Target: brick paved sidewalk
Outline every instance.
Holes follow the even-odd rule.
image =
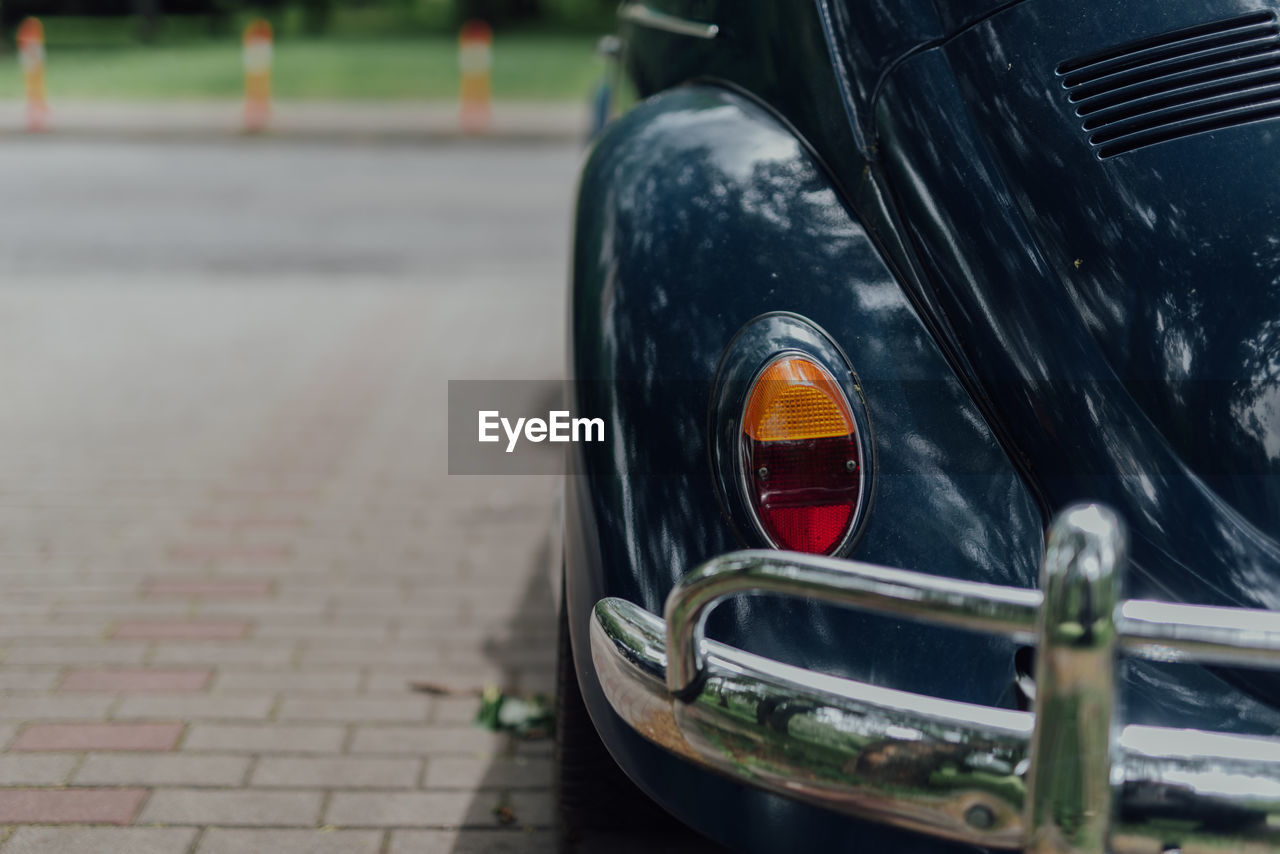
[[[415,694],[408,682],[423,679],[467,690],[491,681],[525,692],[551,688],[554,622],[549,569],[553,482],[539,478],[449,478],[444,475],[444,371],[493,370],[511,352],[455,352],[478,299],[496,331],[561,311],[541,290],[495,298],[373,284],[320,294],[307,288],[224,281],[205,288],[73,285],[0,291],[0,393],[0,696],[0,854],[115,851],[136,854],[541,851],[549,849],[549,742],[519,742],[473,727],[474,697]],[[514,824],[500,826],[493,809],[504,804],[514,812]]]

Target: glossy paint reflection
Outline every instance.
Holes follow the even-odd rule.
[[[896,72],[877,107],[887,172],[932,280],[922,293],[965,344],[969,381],[1012,438],[1038,492],[1050,508],[1085,499],[1115,505],[1132,526],[1134,563],[1129,592],[1135,596],[1264,608],[1280,606],[1274,578],[1280,562],[1280,478],[1270,446],[1280,417],[1272,343],[1280,315],[1273,183],[1280,134],[1264,123],[1178,140],[1100,162],[1090,151],[1052,70],[1058,62],[1134,37],[1197,22],[1207,9],[1192,3],[1102,20],[1057,3],[1029,2],[996,16],[939,49],[912,58]],[[1272,680],[1237,672],[1232,678],[1274,698]]]
[[[1040,515],[1015,472],[864,232],[791,132],[752,102],[717,88],[687,87],[651,99],[618,121],[593,151],[582,180],[572,315],[572,366],[576,379],[623,382],[578,382],[575,410],[608,413],[608,442],[575,448],[568,498],[568,566],[575,644],[585,644],[587,612],[597,600],[613,595],[656,611],[677,578],[709,557],[745,545],[723,515],[708,468],[708,405],[711,379],[728,344],[749,320],[771,311],[790,311],[819,322],[857,369],[874,439],[874,501],[853,557],[943,575],[1024,587],[1033,587],[1041,541]],[[897,620],[760,595],[735,599],[712,615],[708,634],[745,649],[835,675],[991,705],[1011,704],[1013,643],[997,637],[963,636],[944,629],[905,630]],[[610,745],[625,744],[624,765],[643,779],[662,763],[615,732]],[[584,646],[576,647],[587,702],[602,703]],[[699,803],[698,792],[667,790],[667,797]]]
[[[614,434],[605,446],[582,450],[585,470],[595,475],[597,521],[622,551],[605,557],[617,595],[656,609],[674,581],[694,564],[740,544],[720,517],[706,472],[708,386],[722,353],[745,322],[766,311],[787,310],[819,318],[859,371],[875,440],[875,500],[858,555],[882,563],[1013,585],[1032,586],[1040,538],[1038,518],[1012,470],[862,233],[792,137],[743,99],[715,90],[688,90],[659,97],[624,120],[618,129],[619,148],[597,153],[584,179],[584,197],[597,174],[635,174],[606,197],[597,240],[579,256],[574,326],[578,377],[613,376],[626,384],[579,387],[615,395],[609,401],[581,400],[582,411],[608,411]],[[891,647],[849,657],[847,640],[896,633],[857,615],[828,614],[806,605],[747,599],[725,608],[712,627],[747,649],[838,673],[919,688],[932,681],[951,682],[960,699],[994,702],[1010,681],[1010,651],[986,643],[981,653],[910,633]],[[812,626],[813,639],[797,651],[796,625]],[[991,658],[990,668],[973,667],[972,654]]]
[[[1276,358],[1280,316],[1280,198],[1274,191],[1280,159],[1280,136],[1274,124],[1261,123],[1165,143],[1100,163],[1087,147],[1062,87],[1050,70],[1061,57],[1228,14],[1221,8],[1164,9],[1126,30],[1055,4],[1030,4],[968,33],[949,51],[963,91],[972,101],[979,132],[1010,185],[1019,188],[1013,196],[1042,251],[1055,284],[1062,287],[1116,375],[1180,460],[1239,513],[1272,536],[1280,527],[1280,413],[1280,365]],[[1009,65],[1024,69],[1011,87]],[[1029,45],[1033,33],[1051,49]]]

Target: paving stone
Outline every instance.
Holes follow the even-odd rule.
[[[555,850],[555,841],[551,831],[527,830],[520,828],[506,830],[392,830],[388,854],[544,854]]]
[[[320,814],[322,796],[321,792],[167,788],[154,791],[138,819],[139,824],[156,824],[247,826],[314,826]]]
[[[465,790],[488,789],[516,789],[521,788],[546,789],[550,786],[552,771],[551,761],[547,758],[519,757],[500,757],[489,759],[461,756],[434,756],[428,759],[424,786],[429,789],[461,789]]]
[[[33,724],[24,728],[9,748],[15,751],[75,751],[98,750],[135,751],[160,751],[173,749],[183,732],[182,723],[137,723],[69,724]]]
[[[169,558],[176,563],[220,564],[225,563],[272,564],[287,560],[292,556],[292,549],[287,546],[193,545],[185,544],[172,546],[168,551]]]
[[[214,827],[206,831],[195,854],[246,854],[250,852],[269,852],[273,854],[378,854],[381,850],[383,832],[376,830],[333,830],[328,828],[311,830],[290,830],[268,829],[257,830],[220,828]]]
[[[111,696],[89,695],[18,695],[10,693],[0,697],[0,718],[15,720],[86,720],[104,718],[115,699]]]
[[[253,600],[201,600],[197,608],[200,616],[221,616],[250,618],[259,622],[276,618],[317,618],[324,617],[328,609],[323,601],[305,601],[269,599]]]
[[[193,723],[190,728],[183,748],[189,750],[214,750],[283,753],[334,753],[341,750],[346,736],[346,728],[338,726],[274,724],[248,725]]]
[[[515,824],[524,827],[550,827],[555,823],[556,810],[552,794],[544,788],[540,791],[517,791],[509,793],[506,800],[515,815]]]
[[[554,740],[550,738],[530,739],[514,738],[512,742],[513,754],[517,757],[544,757],[552,755],[554,751]]]
[[[292,639],[312,641],[335,641],[376,642],[389,640],[392,633],[390,622],[355,622],[339,621],[305,624],[276,621],[260,623],[254,633],[255,637],[266,639]]]
[[[421,761],[417,759],[354,757],[328,758],[292,757],[264,757],[257,762],[250,780],[252,786],[343,789],[374,788],[382,789],[415,787],[420,775]]]
[[[211,669],[114,668],[110,669],[79,669],[69,671],[59,686],[64,691],[149,692],[201,692],[207,685],[211,675]]]
[[[263,666],[280,666],[290,664],[294,658],[295,644],[266,644],[251,642],[223,642],[212,641],[203,643],[166,643],[157,647],[150,660],[157,664],[253,664]]]
[[[261,531],[294,530],[305,525],[305,520],[293,517],[253,516],[225,516],[201,515],[188,519],[193,528],[217,530],[246,531],[244,530]]]
[[[293,499],[302,500],[313,499],[319,496],[319,490],[314,489],[275,487],[256,488],[252,487],[226,487],[213,490],[212,494],[214,498],[226,500],[266,500]]]
[[[302,593],[324,595],[330,602],[351,606],[358,604],[372,605],[375,612],[381,607],[391,603],[402,603],[434,599],[438,601],[439,597],[419,597],[405,591],[401,585],[391,582],[377,583],[372,580],[365,584],[336,590],[331,587],[311,587],[303,588],[296,585],[284,584],[280,587],[282,592],[294,595]],[[361,545],[361,551],[367,551],[368,547]],[[324,548],[332,548],[327,543]]]
[[[287,698],[281,703],[278,713],[279,720],[353,721],[391,721],[395,722],[426,721],[432,704],[430,698],[419,696],[387,697],[341,697],[331,698],[318,696],[303,698]]]
[[[155,639],[160,640],[183,639],[238,639],[246,636],[250,627],[249,621],[216,620],[172,621],[146,620],[119,622],[110,635],[114,639]]]
[[[30,753],[9,753],[0,755],[0,786],[56,786],[65,783],[79,758],[72,755],[50,755]]]
[[[470,701],[478,709],[480,693],[486,685],[494,684],[504,687],[513,687],[506,671],[497,667],[478,667],[466,670],[461,670],[453,666],[436,665],[427,667],[417,667],[394,670],[372,669],[366,680],[367,693],[387,694],[404,693],[414,683],[429,683],[448,690],[460,701]]]
[[[443,599],[437,602],[420,602],[416,603],[390,602],[382,604],[368,603],[347,603],[339,600],[334,602],[329,610],[335,618],[344,619],[349,617],[365,621],[372,617],[393,618],[403,622],[407,621],[428,622],[443,618],[455,616],[459,605],[455,601]]]
[[[187,695],[145,695],[123,697],[113,714],[113,718],[118,720],[137,719],[155,719],[196,721],[219,720],[266,720],[269,716],[274,702],[271,697]]]
[[[25,645],[12,648],[5,658],[5,665],[44,664],[63,664],[74,665],[97,664],[141,664],[147,649],[144,644],[121,644],[111,645],[67,644]]]
[[[93,827],[27,827],[17,827],[2,850],[6,854],[79,854],[83,852],[97,854],[186,854],[199,831],[194,828],[149,828],[127,827],[115,828]]]
[[[523,694],[540,694],[547,697],[554,697],[557,687],[557,680],[553,668],[541,668],[525,667],[519,669],[517,681],[518,691]]]
[[[0,691],[40,691],[51,690],[58,680],[60,673],[59,669],[53,667],[38,669],[6,669],[0,670]]]
[[[462,697],[436,697],[431,722],[435,724],[448,725],[467,725],[474,722],[480,707],[480,700],[478,696],[466,696]]]
[[[153,579],[144,586],[144,594],[149,597],[173,596],[217,598],[247,598],[267,596],[272,593],[271,581],[255,579],[185,578]]]
[[[338,695],[344,693],[356,693],[362,678],[359,670],[333,670],[328,668],[313,670],[235,670],[220,668],[211,687],[213,692],[231,694],[280,692],[292,695],[303,694],[317,694]]]
[[[422,755],[447,755],[451,754],[482,755],[493,755],[504,747],[507,741],[507,736],[475,727],[407,726],[358,726],[350,749],[354,753],[388,753]]]
[[[52,609],[47,602],[32,602],[2,601],[0,605],[0,615],[6,618],[13,617],[19,617],[26,618],[40,616],[47,616]]]
[[[110,824],[123,825],[131,823],[147,793],[145,789],[33,789],[12,788],[0,790],[0,824]]]
[[[19,624],[7,621],[0,624],[0,640],[19,639],[66,639],[87,640],[101,638],[106,632],[106,621],[86,621],[81,624],[66,624],[45,622],[36,624],[25,623]]]
[[[436,792],[333,792],[325,818],[325,823],[345,827],[453,827],[465,825],[492,826],[496,821],[489,809],[473,804],[474,798],[470,793]]]
[[[102,602],[65,602],[54,606],[51,610],[54,619],[67,621],[86,620],[97,622],[105,622],[117,619],[130,619],[145,616],[179,619],[189,616],[193,603],[186,599],[160,599],[153,601],[144,601],[131,597],[120,601]]]
[[[108,753],[91,753],[85,757],[73,780],[75,785],[147,785],[238,786],[244,781],[251,757],[194,754],[180,752],[148,755]]]
[[[504,669],[538,669],[549,670],[554,666],[556,651],[545,644],[531,644],[525,640],[516,641],[512,640],[505,641],[499,652],[491,654],[490,650],[495,648],[492,641],[486,640],[482,646],[468,648],[435,646],[435,654],[441,662],[462,669],[492,661],[498,661]]]
[[[300,656],[302,664],[311,666],[365,664],[371,662],[377,662],[386,665],[399,665],[412,666],[438,658],[436,650],[427,642],[363,644],[354,642],[339,642],[321,641],[308,643]]]

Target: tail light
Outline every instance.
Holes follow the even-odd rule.
[[[740,458],[747,502],[763,534],[777,548],[827,555],[841,548],[855,522],[863,481],[858,430],[850,405],[837,382],[823,366],[805,356],[789,354],[771,360],[752,385],[741,418]]]

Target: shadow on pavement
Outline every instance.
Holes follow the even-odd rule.
[[[555,851],[557,810],[551,786],[552,739],[524,740],[512,736],[509,747],[496,756],[482,778],[467,814],[474,817],[492,815],[497,807],[509,806],[515,818],[510,828],[499,831],[470,831],[460,834],[451,854],[542,854]],[[502,673],[504,687],[516,688],[525,693],[551,689],[553,672],[547,665],[546,650],[555,648],[556,600],[552,590],[552,540],[548,534],[533,551],[525,576],[524,606],[503,634],[490,637],[484,644],[485,655]],[[584,836],[565,850],[577,854],[729,854],[722,848],[691,832],[637,839],[630,835],[601,833]]]
[[[553,742],[551,737],[527,741],[510,735],[482,775],[466,813],[470,824],[492,826],[494,830],[467,830],[459,834],[451,854],[531,854],[555,851],[550,792]],[[550,536],[543,536],[524,567],[513,566],[513,575],[526,579],[521,608],[506,627],[483,640],[484,655],[500,673],[498,684],[503,690],[527,693],[549,690],[549,679],[539,678],[547,668],[547,646],[554,648],[555,604],[549,584]],[[505,806],[512,819],[508,827],[502,828],[498,813]]]

